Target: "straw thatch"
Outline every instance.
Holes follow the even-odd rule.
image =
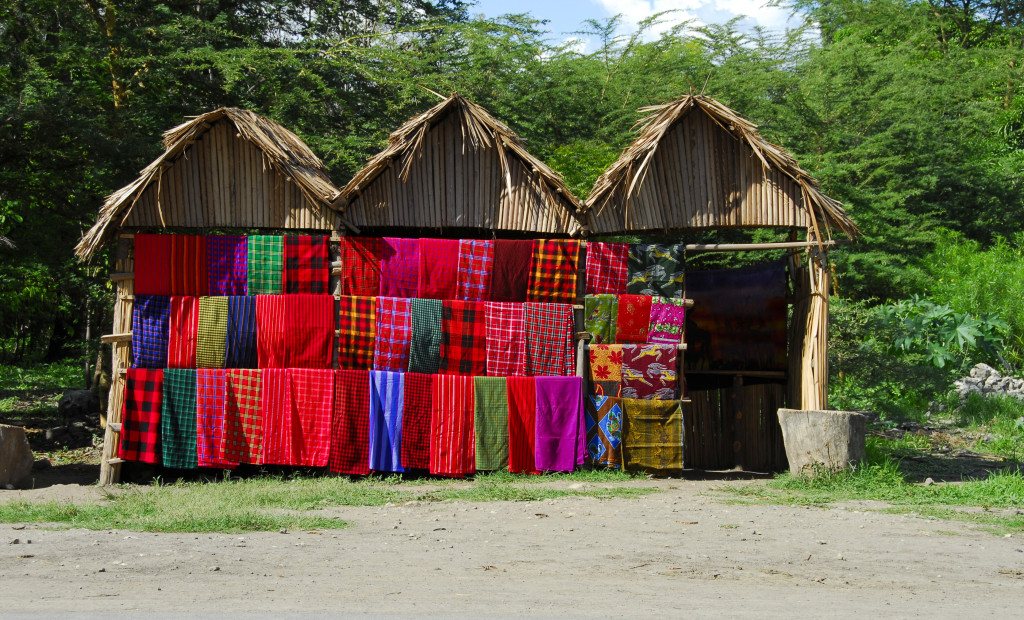
[[[578,228],[583,205],[568,189],[559,174],[527,152],[521,140],[513,131],[482,108],[456,92],[433,107],[408,121],[390,135],[388,146],[368,162],[342,190],[340,203],[349,221],[356,226],[427,228],[460,227],[564,234]]]
[[[613,233],[646,230],[740,226],[806,226],[820,240],[834,228],[852,237],[860,233],[854,223],[848,218],[840,203],[822,193],[817,182],[784,149],[763,139],[752,124],[721,103],[702,95],[687,95],[671,103],[639,109],[651,115],[640,121],[640,135],[596,182],[586,204],[592,232]]]
[[[116,230],[127,224],[136,204],[146,192],[156,195],[151,201],[159,212],[158,223],[168,226],[231,225],[231,214],[226,212],[202,219],[202,210],[211,210],[210,203],[217,203],[217,208],[224,212],[224,203],[240,202],[236,194],[244,190],[260,189],[260,193],[249,196],[249,203],[259,202],[261,198],[282,203],[281,210],[288,211],[307,210],[318,210],[317,214],[304,219],[319,222],[337,217],[330,208],[341,193],[327,177],[324,165],[300,138],[277,123],[244,109],[222,108],[193,118],[165,132],[163,140],[165,151],[142,171],[138,179],[108,196],[93,227],[85,234],[76,247],[76,255],[81,259],[88,259],[110,240]],[[165,201],[176,204],[161,205],[161,196],[170,193],[160,185],[165,176],[174,176],[177,188],[190,195],[176,196],[172,193]],[[198,155],[180,167],[174,164],[186,161],[191,145],[207,142],[205,162]],[[167,221],[163,209],[178,210],[180,221]],[[261,177],[269,171],[282,182],[276,183]],[[246,204],[246,208],[255,211],[265,207],[259,204]],[[137,225],[149,223],[145,216],[136,216]],[[250,187],[239,188],[241,180]],[[209,174],[212,169],[223,174]],[[195,204],[182,205],[190,200]],[[278,223],[278,227],[292,226]],[[293,215],[276,218],[282,220]]]

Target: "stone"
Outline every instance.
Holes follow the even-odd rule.
[[[34,463],[34,457],[28,442],[27,436],[23,427],[0,424],[0,486],[6,487],[10,485],[14,487],[24,486],[28,482]]]
[[[71,390],[64,393],[58,402],[58,413],[64,420],[69,421],[73,419],[86,419],[92,414],[101,412],[99,395],[94,390]]]
[[[867,418],[861,414],[847,411],[778,409],[778,414],[791,473],[800,476],[813,476],[818,469],[838,471],[863,462],[866,457],[866,432]]]

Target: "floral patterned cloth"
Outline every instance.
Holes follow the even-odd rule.
[[[592,336],[591,342],[595,344],[612,343],[616,341],[618,306],[619,301],[618,296],[609,294],[600,294],[598,295],[587,295],[585,299],[585,328]]]
[[[643,343],[647,342],[650,320],[650,314],[652,297],[644,295],[621,295],[619,301],[617,320],[617,328],[616,341],[620,343]]]
[[[648,343],[677,344],[682,342],[685,324],[685,301],[681,299],[675,299],[656,297],[652,302],[650,313],[650,321],[648,335]]]
[[[589,353],[590,369],[590,381],[595,382],[620,382],[622,377],[623,345],[591,345]]]

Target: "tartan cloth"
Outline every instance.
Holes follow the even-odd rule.
[[[407,470],[412,468],[421,469],[428,469],[430,465],[430,437],[432,402],[432,375],[410,372],[404,374],[403,412],[401,430],[401,464]]]
[[[647,342],[650,320],[650,314],[652,299],[649,295],[620,295],[617,322],[616,341],[620,343],[642,343]]]
[[[473,377],[448,375],[434,375],[433,379],[430,454],[430,473],[439,475],[460,476],[475,473],[474,413]]]
[[[377,297],[376,324],[373,369],[381,370],[405,371],[409,365],[409,353],[412,335],[410,299],[391,297]]]
[[[502,240],[494,241],[494,256],[489,300],[495,302],[526,302],[533,257],[533,240]]]
[[[579,250],[579,241],[556,239],[534,239],[532,264],[527,299],[532,302],[565,303],[571,304],[576,299],[577,269]]]
[[[627,287],[629,247],[627,243],[613,243],[589,242],[586,249],[586,291],[587,295],[596,294],[625,294]]]
[[[293,422],[290,388],[287,368],[265,368],[260,370],[261,378],[261,385],[262,463],[269,465],[292,465]]]
[[[228,317],[225,362],[225,368],[258,368],[256,307],[258,298],[245,295],[228,296]]]
[[[675,345],[647,344],[643,345],[623,345],[621,389],[620,393],[623,398],[669,400],[676,399],[677,385],[677,349]]]
[[[369,467],[372,471],[399,472],[404,471],[401,459],[401,443],[403,416],[404,384],[404,372],[371,371],[370,379]]]
[[[583,408],[583,379],[579,377],[539,377],[535,379],[536,399],[535,428],[535,465],[538,470],[570,472],[584,463],[586,451],[586,435]]]
[[[524,304],[508,302],[487,302],[485,306],[486,344],[486,374],[490,376],[510,376],[526,374],[526,332],[525,328],[526,312]]]
[[[169,331],[167,362],[167,368],[196,368],[196,357],[197,337],[199,318],[199,298],[191,296],[172,296],[170,300]]]
[[[278,294],[283,293],[283,237],[271,235],[253,235],[248,237],[247,258],[247,293],[251,295]]]
[[[205,237],[200,235],[171,235],[171,295],[200,296],[208,296],[208,283],[206,246]]]
[[[197,374],[197,457],[199,466],[232,469],[238,464],[224,458],[224,434],[226,418],[227,394],[227,379],[224,369],[198,369]]]
[[[328,294],[329,265],[328,237],[321,235],[314,236],[306,235],[285,235],[284,240],[284,260],[283,283],[285,293],[314,294]]]
[[[290,464],[300,466],[325,467],[329,464],[331,437],[331,427],[334,396],[334,371],[329,369],[297,368],[289,368],[287,374],[291,402],[292,428],[292,456]]]
[[[589,363],[590,373],[589,377],[592,382],[613,382],[617,383],[622,381],[623,349],[624,345],[591,345],[589,352]]]
[[[230,235],[210,235],[205,237],[207,264],[207,287],[209,295],[214,296],[247,295],[247,280],[248,244],[246,236]]]
[[[134,240],[134,294],[147,296],[152,295],[171,295],[171,235],[136,233]]]
[[[656,297],[679,298],[683,297],[684,287],[684,263],[685,245],[676,245],[632,244],[629,249],[629,257],[627,262],[628,274],[626,293]]]
[[[288,355],[286,333],[286,302],[291,296],[279,295],[257,295],[256,300],[257,358],[259,368],[282,368],[287,367]]]
[[[418,295],[419,263],[419,239],[410,239],[386,237],[383,240],[383,252],[380,265],[381,269],[379,294],[385,296],[410,298]]]
[[[504,377],[474,377],[474,423],[475,445],[475,467],[477,471],[507,469],[509,454],[509,435],[507,383]]]
[[[225,372],[226,382],[226,395],[225,418],[223,438],[223,455],[226,460],[240,463],[263,464],[262,440],[264,432],[262,420],[261,386],[262,380],[261,370],[255,369],[232,369]]]
[[[419,246],[420,264],[419,271],[419,280],[417,297],[427,299],[434,299],[443,300],[456,298],[459,262],[459,240],[437,239],[419,239]]]
[[[294,294],[285,296],[285,307],[284,332],[287,368],[305,368],[328,369],[332,368],[332,347],[335,335],[335,300],[333,295]],[[372,332],[372,317],[370,328]]]
[[[494,242],[489,240],[460,240],[459,245],[458,270],[456,292],[456,299],[478,301],[486,301],[489,297],[489,293],[494,254]]]
[[[509,471],[515,473],[538,473],[535,464],[536,380],[532,377],[508,377],[507,382],[507,394],[509,406]]]
[[[169,344],[170,297],[166,296],[135,295],[132,326],[132,343],[133,366],[137,368],[166,368]]]
[[[340,237],[340,260],[341,264],[340,285],[340,294],[352,296],[375,296],[380,294],[380,277],[381,273],[380,262],[383,251],[383,243],[380,238],[358,237]]]
[[[617,295],[607,294],[599,294],[595,295],[587,295],[585,299],[585,330],[592,335],[591,344],[613,343],[616,341],[618,307],[619,299]]]
[[[597,465],[618,469],[622,467],[621,448],[622,422],[623,416],[620,398],[601,395],[587,396],[586,400],[587,456],[588,461]]]
[[[411,339],[408,371],[429,374],[437,373],[440,363],[443,316],[443,304],[440,300],[412,299],[410,304],[412,337]]]
[[[163,391],[162,385],[163,373],[161,369],[128,369],[125,386],[122,415],[122,425],[118,455],[121,459],[149,463],[160,463],[160,422]]]
[[[162,465],[169,468],[182,469],[198,469],[197,446],[197,426],[196,369],[168,369],[163,371],[163,395],[160,420],[161,424],[161,443]]]
[[[566,376],[575,374],[573,348],[573,337],[574,319],[572,305],[551,303],[526,303],[526,344],[527,374],[533,376]]]
[[[228,297],[201,297],[199,301],[199,321],[197,341],[196,364],[197,368],[224,368],[225,363],[228,317]]]
[[[624,421],[622,436],[622,456],[624,468],[628,471],[644,471],[662,474],[679,473],[683,467],[683,455],[682,410],[680,400],[647,400],[621,399]]]
[[[367,370],[372,368],[374,363],[377,297],[363,297],[343,296],[339,303],[338,368],[345,369]]]
[[[360,475],[369,473],[369,371],[361,370],[337,370],[335,374],[335,394],[331,429],[329,467],[331,472]]]
[[[648,342],[652,343],[675,344],[681,343],[685,326],[685,300],[656,297],[652,300],[649,323]]]
[[[450,300],[442,302],[442,335],[440,349],[440,362],[439,373],[444,374],[477,376],[486,374],[486,335],[485,308],[482,302]]]

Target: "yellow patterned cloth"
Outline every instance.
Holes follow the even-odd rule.
[[[604,345],[599,344],[590,346],[589,354],[590,368],[590,381],[611,381],[618,382],[622,381],[623,353],[623,345]]]
[[[620,399],[625,420],[622,437],[622,455],[624,467],[628,472],[643,471],[661,475],[679,473],[683,466],[682,410],[680,400],[654,400]]]
[[[225,362],[227,328],[228,320],[228,297],[201,297],[199,301],[199,315],[197,345],[197,368],[224,368]]]

